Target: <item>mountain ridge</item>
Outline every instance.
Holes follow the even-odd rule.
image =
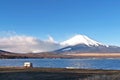
[[[96,52],[101,53],[120,53],[120,47],[116,46],[106,45],[91,39],[91,38],[88,37],[84,35],[75,35],[75,36],[61,43],[61,45],[66,46],[62,48],[54,51],[54,52],[59,53],[98,53]]]
[[[44,51],[47,52],[68,52],[66,51],[71,52],[77,52],[75,51],[80,52],[108,52],[106,53],[112,52],[116,52],[114,53],[118,52],[116,53],[120,52],[120,48],[119,50],[120,47],[116,46],[106,45],[100,42],[94,40],[84,35],[82,35],[78,34],[74,36],[69,39],[59,43],[59,45],[57,42],[57,46],[58,45],[62,46],[60,47],[59,48],[52,51]],[[52,42],[52,44],[54,40],[51,36],[50,38]],[[13,53],[18,53],[16,52],[10,52]],[[37,53],[43,53],[41,52],[36,52]],[[8,52],[10,51],[6,51],[4,52]],[[30,52],[30,53],[34,53],[34,52]]]

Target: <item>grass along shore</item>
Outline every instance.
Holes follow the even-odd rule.
[[[80,69],[64,68],[32,68],[16,67],[0,67],[0,79],[5,80],[119,80],[120,78],[120,70],[104,70],[88,69]]]

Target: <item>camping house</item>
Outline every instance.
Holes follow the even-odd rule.
[[[25,62],[24,65],[25,68],[32,68],[33,67],[32,63],[28,62]]]

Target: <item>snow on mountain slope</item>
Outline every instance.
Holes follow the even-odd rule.
[[[62,46],[72,46],[80,44],[84,44],[88,46],[95,46],[104,45],[100,43],[91,39],[84,35],[75,35],[75,36],[65,41],[60,43]]]
[[[59,49],[54,52],[59,53],[66,53],[64,54],[70,53],[68,54],[77,53],[120,53],[120,47],[116,46],[109,45],[105,45],[96,41],[91,39],[84,35],[75,35],[75,36],[65,41],[60,43],[63,48]]]

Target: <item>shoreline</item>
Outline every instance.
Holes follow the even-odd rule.
[[[82,57],[85,58],[120,58],[120,53],[78,53],[76,54],[67,54],[68,56],[72,56],[78,58]]]
[[[18,58],[22,59],[37,58],[42,58],[40,59],[44,58],[42,59],[47,58],[58,58],[63,59],[61,58],[72,59],[76,58],[74,59],[79,58],[120,58],[120,53],[66,53],[62,54],[50,53],[37,53],[35,54],[31,53],[23,54],[19,54],[15,53],[17,54],[13,53],[15,54],[0,54],[0,59],[20,59]]]
[[[119,80],[120,76],[119,77],[120,73],[120,70],[110,70],[94,69],[74,69],[58,68],[32,68],[16,67],[0,67],[0,78],[3,80],[83,80],[87,79],[88,80],[92,79],[96,80],[94,79],[98,80],[98,78],[100,79],[111,80],[112,78],[115,79],[113,78],[118,78]]]

